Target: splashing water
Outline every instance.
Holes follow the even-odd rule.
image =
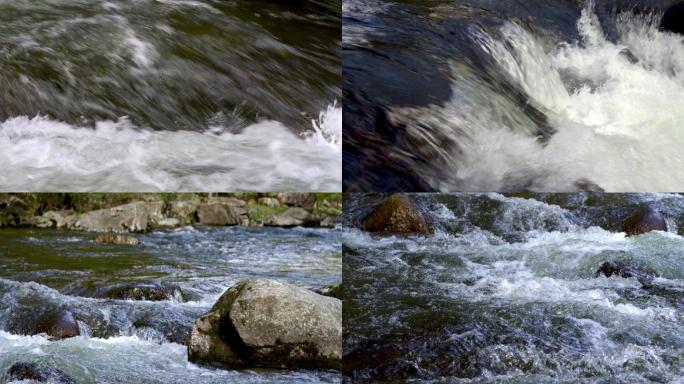
[[[536,35],[514,22],[506,22],[495,34],[471,27],[471,37],[491,65],[484,77],[464,64],[452,64],[453,82],[451,99],[443,105],[419,109],[395,109],[392,114],[394,121],[406,124],[409,135],[418,145],[406,150],[422,161],[407,160],[433,187],[440,190],[576,190],[592,183],[608,191],[674,191],[684,189],[684,174],[676,171],[684,166],[684,131],[681,126],[684,114],[684,46],[681,36],[657,30],[661,14],[636,15],[622,12],[614,18],[618,38],[613,42],[607,37],[590,1],[576,24],[582,41],[556,44]]]

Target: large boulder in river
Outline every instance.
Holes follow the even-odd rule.
[[[342,302],[335,298],[323,296],[302,288],[273,280],[247,280],[236,285],[225,292],[210,311],[196,321],[188,346],[189,361],[233,369],[260,367],[267,368],[329,368],[340,369],[342,350]]]
[[[59,340],[67,338],[79,336],[80,334],[80,329],[77,321],[72,312],[63,310],[50,313],[39,322],[37,329],[37,333],[44,333],[54,340]]]
[[[662,30],[680,34],[684,34],[684,1],[678,3],[667,8],[664,14],[659,27]]]
[[[53,367],[31,363],[20,362],[13,365],[7,370],[7,377],[10,382],[17,381],[28,381],[44,383],[63,384],[75,384],[74,380],[59,369]]]
[[[398,233],[409,233],[428,234],[432,231],[423,216],[415,205],[407,196],[400,194],[393,194],[374,209],[372,213],[365,218],[363,225],[365,230],[371,232]]]
[[[652,231],[667,231],[667,225],[664,216],[658,211],[647,205],[643,205],[638,209],[623,223],[623,231],[629,236],[637,235]]]

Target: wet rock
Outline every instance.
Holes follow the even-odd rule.
[[[300,226],[313,225],[313,218],[310,213],[306,210],[302,208],[297,207],[289,208],[289,209],[283,213],[277,216],[269,218],[264,224],[268,226],[287,227],[293,227]]]
[[[160,301],[171,300],[175,298],[183,299],[183,292],[178,286],[167,284],[118,284],[98,289],[95,293],[95,297],[102,298],[106,298],[118,300],[131,300]]]
[[[212,203],[210,204],[203,204],[199,206],[198,213],[199,223],[207,225],[220,226],[239,225],[239,219],[220,203]]]
[[[55,312],[52,312],[42,319],[38,325],[36,333],[46,333],[51,339],[58,340],[79,336],[80,332],[79,326],[77,321],[73,314],[69,311],[59,311]]]
[[[343,288],[342,283],[338,283],[333,285],[316,290],[316,292],[322,295],[336,298],[342,300],[343,300]]]
[[[75,380],[70,377],[60,370],[56,368],[32,363],[26,363],[20,362],[13,365],[8,369],[7,374],[9,381],[17,381],[30,380],[35,382],[59,384],[76,384]]]
[[[679,34],[684,34],[684,0],[667,8],[664,14],[659,27],[662,30],[671,32]]]
[[[305,289],[288,284],[270,280],[246,280],[227,290],[208,313],[197,320],[194,326],[188,347],[189,361],[232,369],[257,367],[272,368],[305,368],[340,369],[342,349],[342,302],[337,299],[320,295]]]
[[[596,273],[596,277],[603,275],[607,277],[616,276],[626,278],[635,278],[642,284],[643,288],[647,289],[652,287],[653,280],[656,276],[655,271],[645,267],[636,266],[617,261],[605,261],[599,268]]]
[[[129,245],[139,245],[141,241],[131,236],[112,234],[99,235],[95,240],[98,243],[106,244]]]
[[[157,227],[168,228],[173,228],[178,227],[181,223],[179,219],[175,218],[168,218],[159,221],[156,224]]]
[[[312,193],[278,193],[278,200],[284,205],[303,208],[309,210],[313,209],[316,201],[315,195]]]
[[[433,232],[426,222],[424,218],[415,205],[411,202],[407,196],[400,194],[393,194],[387,199],[375,208],[371,214],[365,218],[363,225],[365,230],[371,232],[398,233],[409,233],[428,234]]]
[[[96,232],[146,232],[152,229],[155,223],[165,219],[163,202],[134,202],[128,204],[108,209],[97,210],[80,215],[72,226],[72,229],[78,229]]]
[[[642,205],[639,209],[632,214],[623,224],[623,231],[629,236],[637,235],[652,231],[667,231],[667,225],[664,216],[659,212],[653,208],[647,205]]]
[[[625,48],[620,51],[619,55],[625,58],[632,64],[636,64],[640,61],[639,60],[628,48]]]

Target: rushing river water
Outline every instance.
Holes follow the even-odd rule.
[[[345,375],[360,383],[386,380],[421,379],[436,382],[473,383],[485,382],[518,383],[684,383],[684,238],[676,233],[684,224],[684,198],[680,195],[611,195],[586,193],[573,195],[530,195],[523,198],[497,194],[475,195],[413,195],[437,230],[434,237],[373,235],[359,230],[361,220],[382,198],[371,195],[350,194],[345,201],[346,227],[343,237],[345,298]],[[620,231],[621,223],[642,203],[647,203],[667,215],[668,232],[653,232],[628,238]],[[594,277],[599,265],[606,260],[615,260],[654,270],[657,276],[651,289],[644,289],[636,279]]]
[[[238,371],[208,369],[189,363],[184,342],[197,318],[207,312],[225,290],[240,280],[254,277],[284,280],[308,288],[320,288],[340,281],[342,264],[340,248],[341,234],[339,230],[317,229],[268,229],[187,227],[175,230],[160,231],[138,236],[142,243],[139,247],[96,244],[94,234],[43,230],[0,230],[0,380],[9,367],[16,362],[39,362],[60,368],[80,383],[222,383],[340,382],[340,374],[335,372],[250,370]],[[83,336],[51,342],[44,335],[26,336],[20,332],[47,311],[59,308],[71,310],[79,321]],[[148,283],[173,285],[179,289],[168,300],[158,301],[117,300],[97,298],[98,291],[113,284]]]
[[[0,178],[4,190],[67,190],[108,191],[179,190],[340,190],[341,177],[341,106],[340,31],[340,0],[309,0],[285,3],[275,1],[167,0],[160,1],[44,0],[16,2],[0,1],[0,163],[6,168]]]
[[[345,190],[374,191],[410,190],[471,191],[573,191],[577,190],[636,191],[677,191],[684,188],[684,174],[670,170],[684,167],[684,137],[681,128],[684,87],[684,47],[682,36],[658,30],[666,1],[542,1],[530,0],[496,1],[485,0],[443,1],[403,1],[349,0],[343,7],[343,49],[345,116]]]

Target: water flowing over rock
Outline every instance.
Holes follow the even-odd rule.
[[[639,209],[634,212],[625,222],[623,226],[623,231],[629,236],[633,236],[652,231],[667,231],[667,224],[663,215],[655,209],[647,205],[642,205]]]
[[[174,285],[161,284],[119,284],[102,288],[95,293],[95,297],[123,300],[135,300],[158,301],[170,300],[176,298],[183,299],[183,294],[180,288]]]
[[[11,381],[23,381],[28,380],[41,383],[64,384],[75,384],[76,382],[62,371],[56,368],[43,365],[39,365],[34,363],[16,363],[9,368],[7,372],[7,378]]]
[[[328,297],[288,284],[270,280],[246,280],[227,290],[214,306],[211,311],[197,320],[193,329],[188,348],[189,361],[233,369],[258,367],[271,368],[326,368],[340,369],[342,350],[342,304],[340,300]]]
[[[371,232],[398,233],[409,233],[428,234],[432,232],[425,219],[411,200],[407,196],[399,194],[394,194],[374,209],[372,213],[364,219],[364,230]]]

